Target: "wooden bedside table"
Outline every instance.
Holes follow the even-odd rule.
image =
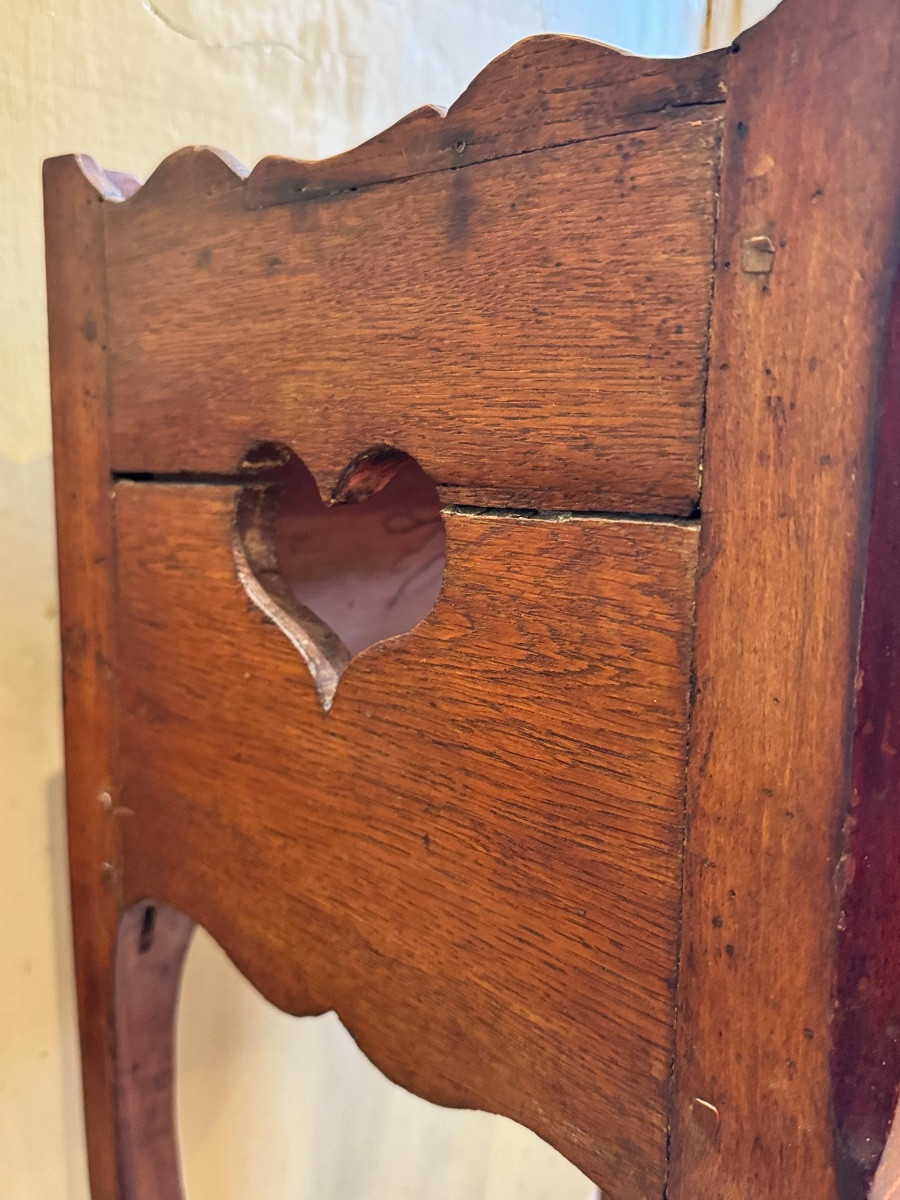
[[[844,1200],[867,1196],[884,1151],[900,1079],[900,888],[896,713],[900,308],[892,303],[900,178],[900,9],[895,0],[789,0],[730,49],[682,61],[644,61],[577,38],[537,37],[490,63],[446,116],[423,108],[359,149],[317,164],[267,158],[250,174],[213,150],[190,148],[168,158],[144,185],[73,156],[46,163],[48,272],[64,655],[71,876],[91,1178],[94,1200],[175,1200],[181,1194],[172,1109],[172,1031],[180,965],[195,921],[204,925],[269,1000],[298,1015],[335,1008],[367,1054],[389,1077],[433,1101],[501,1112],[536,1130],[617,1200]]]

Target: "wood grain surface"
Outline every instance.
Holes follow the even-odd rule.
[[[715,106],[653,128],[496,160],[255,212],[245,211],[242,180],[209,151],[185,151],[169,160],[132,199],[107,211],[113,463],[118,473],[230,473],[254,440],[273,439],[292,446],[328,492],[353,455],[387,444],[414,455],[449,500],[476,504],[689,514],[697,502],[710,298],[718,129]]]
[[[837,1159],[829,1063],[844,831],[849,809],[854,685],[884,330],[895,267],[900,165],[900,9],[894,0],[802,0],[784,5],[738,42],[730,61],[707,410],[697,642],[697,697],[692,720],[675,1109],[673,1116],[671,1200],[726,1200],[860,1197],[864,1182]]]
[[[45,222],[55,481],[57,511],[69,857],[76,980],[90,1174],[93,1200],[119,1200],[116,1157],[115,1067],[112,1049],[113,1013],[113,960],[118,913],[115,865],[118,859],[115,826],[115,658],[110,469],[106,420],[105,318],[102,207],[106,197],[121,196],[115,184],[91,160],[70,158],[47,161],[44,168]]]
[[[149,896],[173,905],[208,928],[262,993],[291,1013],[336,1009],[370,1058],[393,1079],[436,1102],[493,1109],[531,1126],[620,1200],[661,1194],[665,1171],[668,1081],[671,1067],[696,526],[686,523],[446,515],[448,568],[438,605],[416,631],[363,652],[344,673],[330,714],[324,715],[304,664],[284,635],[252,606],[238,579],[229,547],[235,488],[122,483],[116,493],[122,640],[122,789],[130,815],[124,829],[124,903]]]
[[[170,157],[144,186],[71,158],[46,165],[48,270],[62,601],[71,872],[93,1200],[179,1199],[171,1110],[173,984],[191,921],[201,921],[265,995],[292,1013],[337,1010],[369,1057],[397,1082],[438,1102],[500,1111],[536,1130],[618,1200],[866,1200],[897,1093],[895,886],[892,735],[893,593],[894,436],[886,407],[872,539],[868,544],[885,340],[900,224],[900,11],[895,0],[789,0],[725,54],[666,65],[563,39],[533,39],[492,63],[445,118],[423,109],[356,151],[321,164],[265,160],[249,178],[226,156],[193,148]],[[242,459],[255,442],[282,442],[306,462],[325,496],[341,496],[365,452],[389,446],[413,454],[438,486],[447,536],[447,567],[437,604],[419,626],[346,662],[328,714],[297,649],[252,601],[240,578]],[[146,942],[143,924],[158,902],[168,936]],[[288,582],[300,600],[324,581],[304,569]],[[115,927],[122,912],[118,982],[113,993]]]
[[[643,59],[585,39],[555,35],[540,35],[522,40],[485,67],[446,114],[434,106],[422,107],[359,147],[324,161],[304,162],[282,157],[264,158],[251,173],[243,194],[249,207],[289,203],[368,184],[430,172],[449,170],[470,164],[665,123],[671,117],[678,119],[683,109],[719,103],[725,98],[722,72],[727,49],[685,59]]]
[[[116,1145],[120,1186],[125,1200],[183,1200],[180,1159],[175,1118],[175,1061],[176,1017],[182,971],[194,928],[189,918],[165,905],[139,904],[124,913],[118,927],[115,960],[115,1017],[114,1040],[119,1137]]]

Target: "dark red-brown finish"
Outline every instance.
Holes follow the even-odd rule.
[[[846,882],[839,953],[833,1059],[834,1099],[840,1152],[846,1157],[848,1173],[858,1176],[861,1195],[879,1163],[900,1094],[900,289],[894,288],[883,388],[883,405],[876,469],[857,690],[857,719],[853,763],[853,788],[848,851],[844,867]]]

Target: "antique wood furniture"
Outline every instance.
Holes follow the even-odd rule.
[[[174,153],[143,186],[74,156],[46,163],[46,219],[64,656],[71,877],[90,1167],[94,1200],[172,1200],[181,1194],[172,1117],[172,1028],[180,965],[194,921],[206,926],[264,995],[297,1015],[335,1008],[367,1054],[395,1081],[442,1104],[484,1107],[524,1122],[578,1164],[614,1200],[856,1200],[884,1189],[900,1069],[900,902],[897,709],[900,483],[900,302],[892,303],[900,193],[900,9],[895,0],[789,0],[729,49],[682,61],[647,61],[574,39],[538,36],[495,60],[446,114],[423,108],[361,148],[320,164],[267,158],[250,173],[207,148]]]

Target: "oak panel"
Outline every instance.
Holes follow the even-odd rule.
[[[119,1200],[116,1155],[116,1105],[114,1092],[112,963],[118,914],[112,869],[117,853],[114,816],[116,718],[113,543],[104,348],[106,337],[103,285],[103,198],[115,187],[91,160],[69,157],[44,163],[44,186],[50,357],[65,730],[67,823],[75,969],[90,1181],[94,1200]]]
[[[308,463],[325,489],[332,489],[351,456],[387,443],[415,455],[450,500],[480,504],[688,514],[697,502],[713,244],[718,119],[706,116],[666,120],[659,128],[596,139],[322,196],[260,211],[247,211],[242,179],[210,152],[183,151],[126,202],[107,207],[113,464],[118,473],[230,473],[259,438],[285,441]]]
[[[851,764],[863,587],[885,332],[897,262],[900,183],[900,9],[895,0],[789,0],[741,39],[730,59],[707,415],[697,639],[697,698],[692,725],[676,1088],[673,1112],[671,1200],[745,1200],[752,1195],[774,1200],[864,1200],[884,1129],[866,1146],[847,1125],[846,1087],[866,1085],[864,1067],[832,1091],[831,1041],[851,794]],[[879,913],[873,903],[871,948],[877,945]],[[771,247],[763,262],[751,252],[760,239]]]
[[[123,837],[123,904],[148,896],[171,904],[205,925],[264,994],[287,1011],[310,1014],[334,1007],[374,1062],[403,1085],[437,1102],[498,1110],[532,1127],[598,1181],[614,1200],[661,1195],[665,1175],[667,1103],[672,1057],[693,594],[698,531],[694,523],[447,515],[448,566],[438,606],[412,633],[364,652],[348,667],[326,716],[302,661],[282,633],[253,607],[236,576],[230,545],[236,490],[220,486],[120,483],[116,492],[121,630]]]
[[[586,39],[556,35],[535,35],[516,44],[487,65],[446,113],[434,106],[423,106],[360,146],[325,160],[307,162],[275,155],[259,161],[248,180],[244,199],[251,208],[290,202],[369,183],[455,168],[477,162],[661,124],[689,108],[719,104],[725,97],[723,70],[729,50],[720,49],[686,59],[643,59]]]

